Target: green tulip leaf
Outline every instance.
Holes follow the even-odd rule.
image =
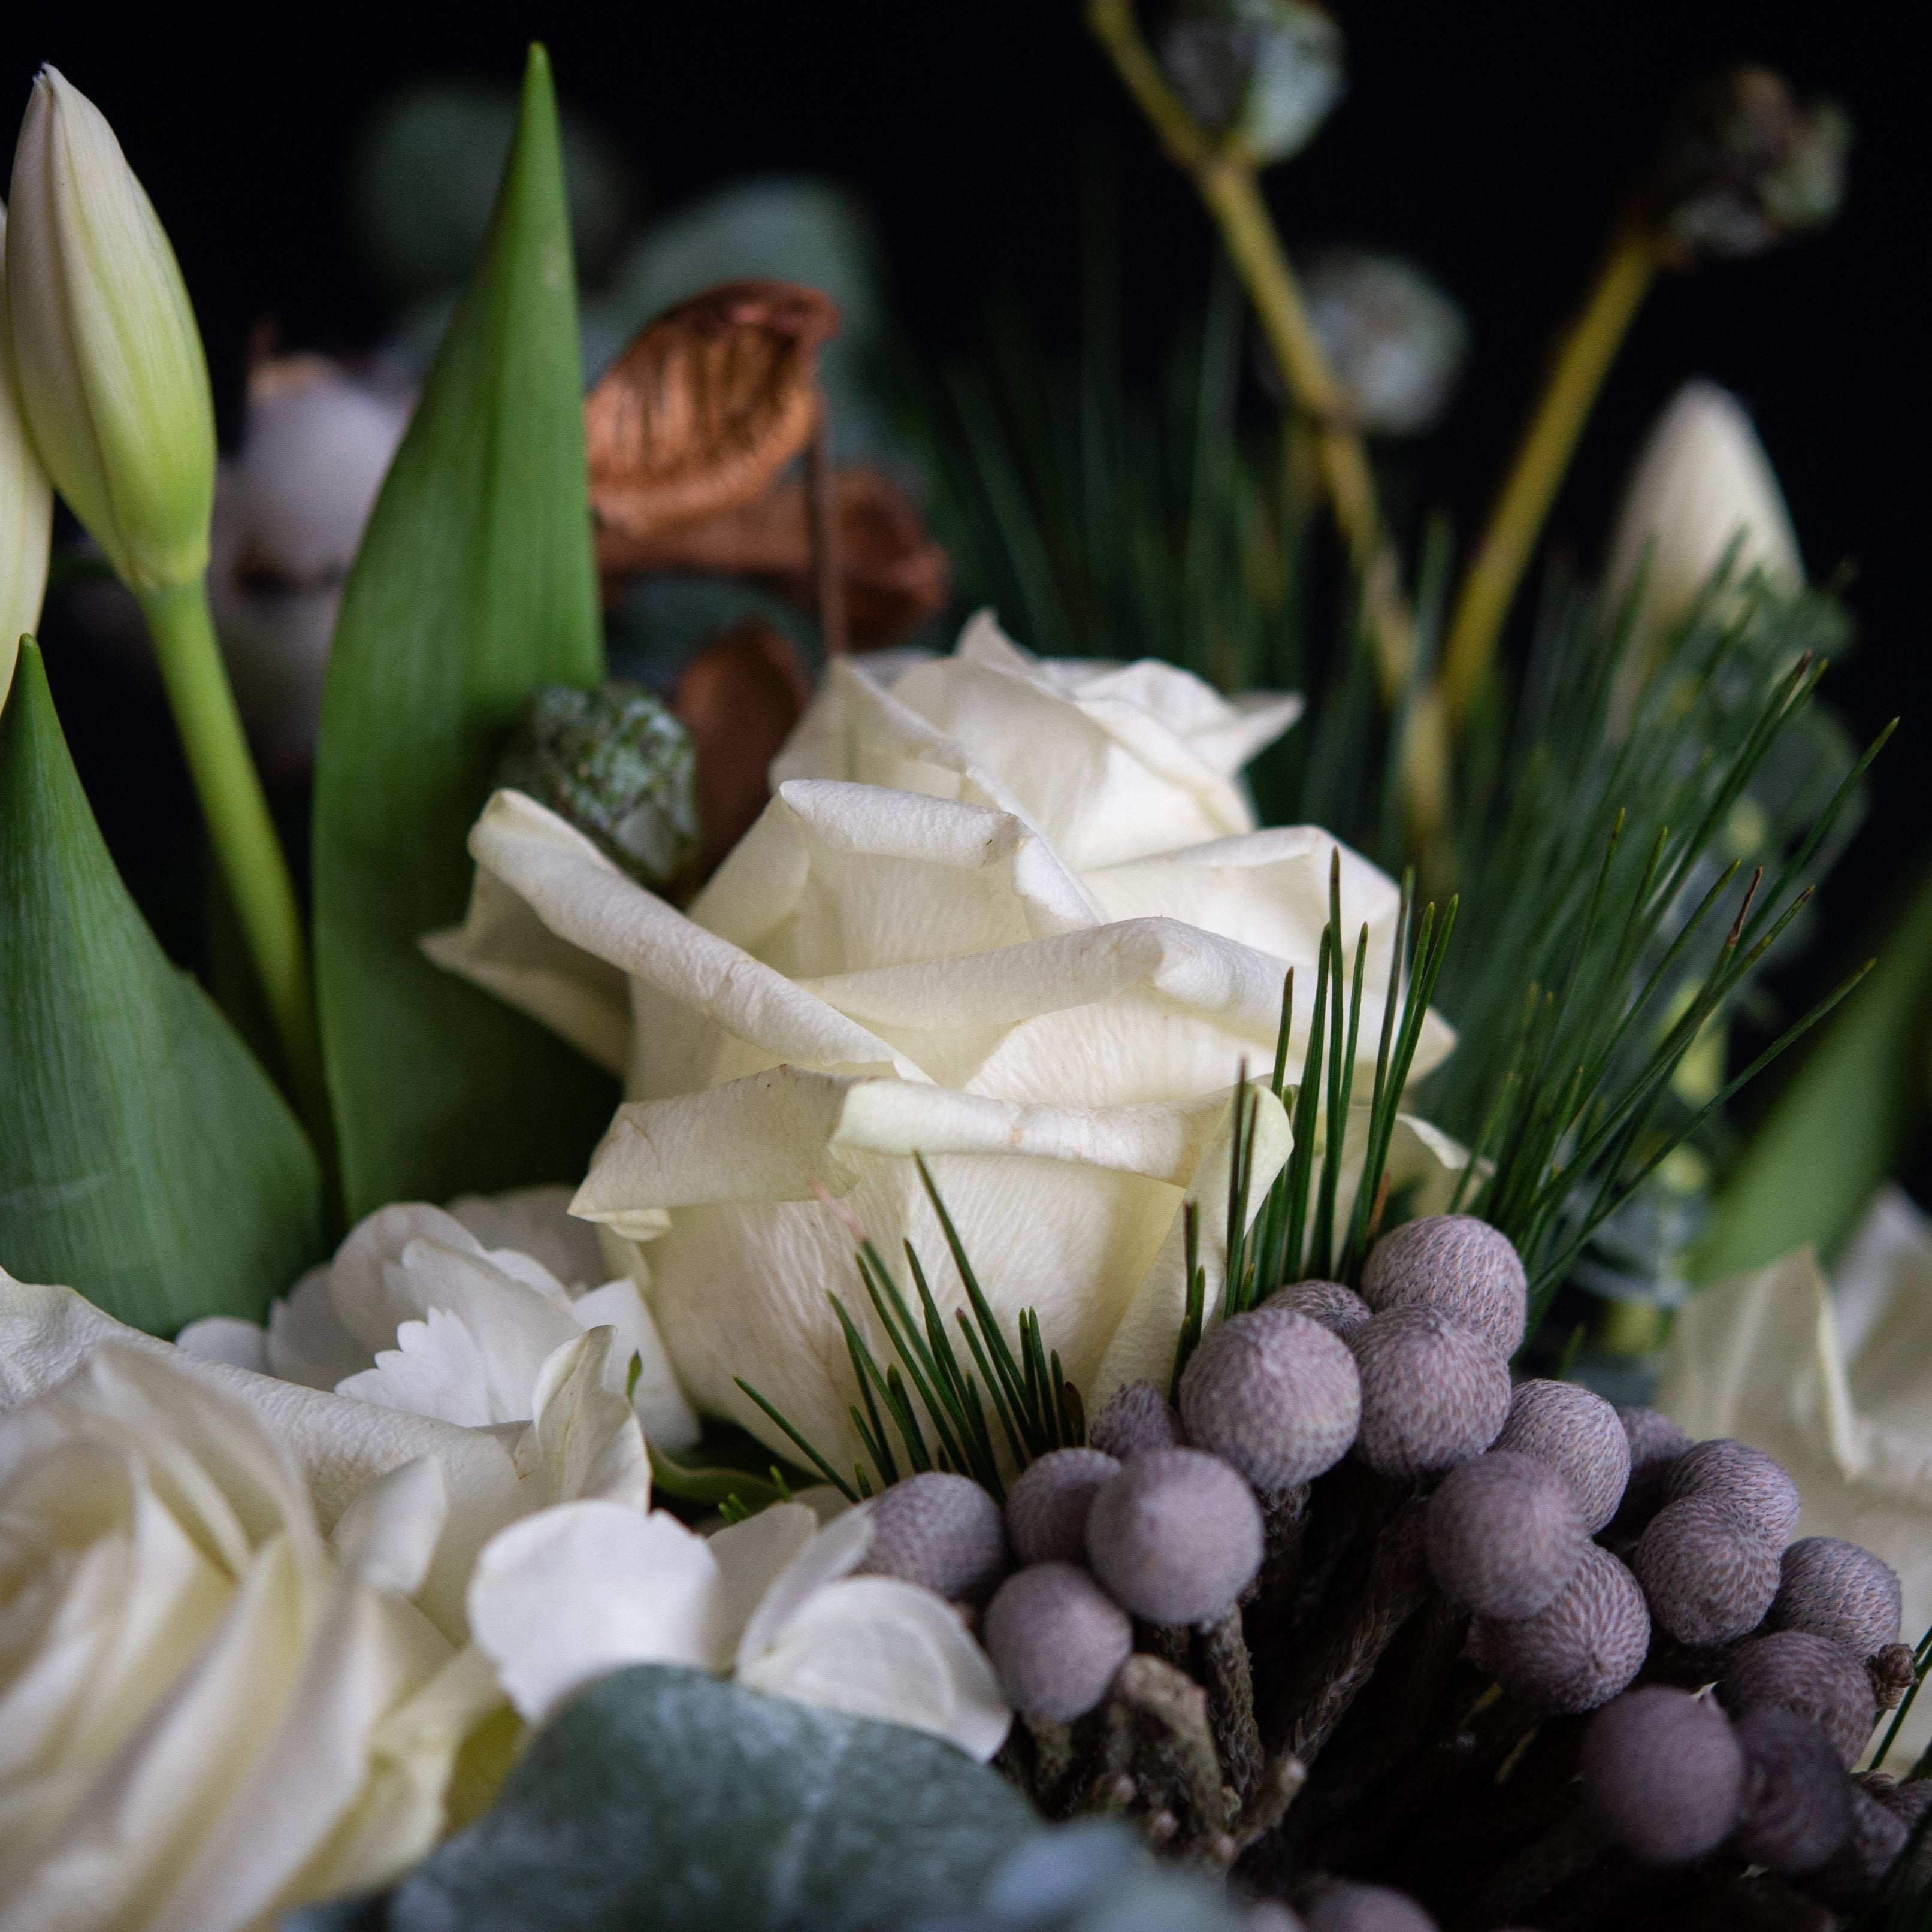
[[[488,796],[495,760],[525,695],[542,685],[596,686],[604,670],[587,503],[574,278],[554,98],[542,50],[532,50],[518,124],[482,254],[442,344],[346,585],[326,687],[315,801],[316,950],[324,1054],[338,1126],[345,1206],[352,1218],[388,1201],[579,1178],[617,1098],[610,1078],[534,1023],[427,961],[419,938],[462,918],[472,873],[465,837]]]
[[[18,1278],[71,1286],[124,1322],[166,1336],[200,1316],[222,1313],[255,1319],[319,1253],[322,1237],[319,1168],[304,1133],[263,1070],[194,980],[169,962],[117,874],[68,754],[37,647],[25,641],[0,721],[0,1264]]]

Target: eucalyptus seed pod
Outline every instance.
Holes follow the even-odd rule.
[[[1700,1493],[1669,1504],[1653,1519],[1630,1554],[1630,1564],[1644,1589],[1654,1618],[1665,1630],[1684,1643],[1706,1647],[1731,1642],[1757,1628],[1777,1592],[1780,1572],[1776,1546],[1745,1525],[1723,1503]]]
[[[1183,1376],[1180,1390],[1181,1419],[1190,1442],[1223,1459],[1263,1494],[1274,1495],[1310,1481],[1339,1461],[1355,1439],[1360,1414],[1360,1388],[1354,1360],[1346,1343],[1312,1319],[1286,1310],[1262,1309],[1228,1318],[1202,1337]]]
[[[927,1472],[890,1486],[868,1504],[874,1532],[859,1573],[894,1576],[920,1585],[951,1600],[983,1603],[1005,1574],[1008,1568],[1004,1522],[998,1505],[987,1491],[968,1478],[946,1472]]]
[[[1619,1526],[1638,1530],[1664,1504],[1665,1481],[1671,1466],[1691,1446],[1691,1438],[1674,1422],[1654,1409],[1631,1406],[1617,1411],[1625,1432],[1629,1452],[1629,1474],[1616,1520]]]
[[[1408,1222],[1378,1242],[1369,1256],[1363,1276],[1363,1297],[1375,1312],[1424,1307],[1480,1328],[1505,1358],[1512,1354],[1522,1341],[1526,1322],[1526,1278],[1522,1262],[1509,1240],[1492,1226],[1474,1216],[1459,1214],[1430,1216]]]
[[[1075,1448],[1048,1451],[1034,1461],[1007,1486],[1006,1526],[1015,1555],[1022,1564],[1084,1563],[1086,1519],[1097,1490],[1121,1467],[1117,1458],[1093,1448]]]
[[[1853,1912],[1871,1898],[1906,1846],[1909,1835],[1906,1826],[1892,1811],[1852,1782],[1847,1786],[1851,1808],[1850,1828],[1844,1845],[1826,1862],[1805,1879],[1805,1889],[1839,1912]]]
[[[1745,1786],[1731,1849],[1741,1858],[1787,1875],[1809,1872],[1823,1864],[1848,1840],[1852,1828],[1852,1784],[1833,1748],[1816,1724],[1783,1706],[1766,1706],[1740,1714],[1732,1727],[1746,1762]]]
[[[1342,1283],[1311,1280],[1296,1283],[1276,1292],[1261,1304],[1262,1310],[1284,1309],[1306,1316],[1344,1340],[1371,1317],[1372,1311],[1359,1295]]]
[[[1451,1603],[1468,1607],[1484,1617],[1510,1619],[1532,1616],[1551,1604],[1575,1574],[1589,1539],[1569,1486],[1558,1472],[1527,1456],[1496,1450],[1452,1470],[1426,1504],[1425,1537],[1428,1562],[1436,1583]]]
[[[1478,1456],[1493,1442],[1508,1414],[1511,1389],[1505,1358],[1484,1333],[1430,1308],[1408,1307],[1377,1315],[1348,1338],[1360,1376],[1361,1414],[1356,1452],[1370,1468],[1386,1476],[1414,1476],[1448,1469]]]
[[[1765,1620],[1770,1628],[1798,1630],[1832,1640],[1860,1659],[1870,1658],[1900,1638],[1902,1590],[1898,1574],[1880,1558],[1859,1546],[1838,1538],[1816,1537],[1802,1539],[1782,1552],[1780,1584]]]
[[[1626,1485],[1629,1468],[1629,1441],[1616,1411],[1604,1398],[1576,1384],[1535,1378],[1516,1385],[1507,1420],[1494,1446],[1532,1457],[1556,1470],[1570,1487],[1586,1530],[1593,1535],[1616,1515]]]
[[[1117,1389],[1088,1423],[1087,1444],[1123,1461],[1142,1452],[1181,1447],[1182,1438],[1178,1419],[1161,1392],[1150,1382],[1135,1380]]]
[[[1876,1715],[1876,1703],[1868,1677],[1860,1664],[1829,1639],[1790,1630],[1754,1638],[1738,1648],[1719,1682],[1718,1695],[1732,1717],[1773,1706],[1794,1711],[1819,1726],[1846,1767],[1855,1763],[1867,1745]]]
[[[1592,1543],[1569,1584],[1545,1610],[1522,1620],[1478,1619],[1472,1627],[1472,1648],[1509,1694],[1534,1708],[1556,1713],[1578,1713],[1596,1708],[1625,1689],[1643,1665],[1652,1628],[1642,1592],[1629,1570],[1610,1553]]]
[[[1234,1469],[1216,1456],[1190,1448],[1150,1451],[1129,1459],[1096,1496],[1087,1522],[1087,1551],[1094,1573],[1114,1599],[1135,1615],[1156,1624],[1186,1624],[1210,1622],[1228,1609],[1258,1570],[1263,1552],[1262,1516],[1252,1492]]]
[[[1592,1720],[1582,1742],[1581,1768],[1586,1805],[1605,1834],[1645,1863],[1666,1866],[1689,1862],[1714,1850],[1730,1834],[1737,1819],[1745,1782],[1745,1756],[1722,1708],[1682,1690],[1652,1684],[1624,1694],[1605,1706]]]
[[[1780,1549],[1797,1523],[1801,1505],[1797,1486],[1780,1463],[1764,1451],[1726,1438],[1696,1443],[1672,1464],[1664,1481],[1665,1502],[1672,1503],[1694,1495],[1720,1502],[1748,1526]]]
[[[1002,1583],[986,1610],[982,1637],[1009,1702],[1023,1714],[1069,1724],[1099,1705],[1133,1648],[1131,1620],[1079,1567],[1053,1561],[1020,1570]]]
[[[1376,1885],[1340,1881],[1329,1886],[1308,1908],[1305,1916],[1308,1932],[1437,1932],[1437,1922],[1414,1900],[1394,1889]]]

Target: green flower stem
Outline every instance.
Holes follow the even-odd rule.
[[[164,683],[216,856],[264,992],[297,1108],[320,1152],[328,1144],[328,1113],[302,928],[294,891],[217,643],[202,578],[189,584],[136,592],[157,650]]]

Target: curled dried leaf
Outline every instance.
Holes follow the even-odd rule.
[[[820,409],[815,375],[816,352],[839,328],[838,307],[817,290],[774,280],[728,283],[673,308],[646,328],[592,389],[585,404],[586,444],[592,514],[598,529],[640,542],[679,522],[714,516],[758,498],[811,439]]]

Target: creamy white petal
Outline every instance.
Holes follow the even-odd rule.
[[[266,1371],[278,1378],[332,1391],[340,1382],[372,1365],[374,1351],[349,1332],[336,1312],[331,1286],[332,1267],[326,1264],[306,1271],[286,1297],[274,1302],[269,1313],[265,1353]]]
[[[621,1384],[627,1384],[634,1366],[638,1375],[630,1398],[647,1442],[662,1448],[676,1449],[695,1444],[701,1432],[698,1418],[677,1382],[655,1322],[635,1282],[621,1277],[578,1297],[572,1304],[572,1316],[587,1328],[607,1324],[616,1331],[610,1360]]]
[[[421,1238],[465,1254],[482,1256],[482,1246],[461,1223],[440,1209],[426,1203],[396,1203],[371,1213],[353,1228],[338,1250],[329,1268],[329,1291],[336,1315],[344,1327],[363,1347],[372,1352],[389,1346],[400,1322],[422,1317],[430,1304],[415,1292],[406,1277],[391,1273],[412,1242]]]
[[[722,1640],[736,1649],[748,1624],[772,1586],[820,1532],[819,1519],[810,1508],[799,1503],[775,1504],[740,1522],[721,1528],[708,1538],[709,1544],[720,1570],[719,1628]]]
[[[213,1316],[190,1323],[175,1337],[176,1346],[191,1354],[258,1373],[268,1372],[266,1331],[259,1324],[234,1317]]]
[[[650,1462],[638,1419],[622,1390],[623,1370],[613,1346],[616,1331],[603,1326],[584,1333],[558,1348],[544,1363],[534,1385],[534,1419],[516,1452],[518,1468],[538,1506],[590,1497],[622,1503],[641,1510],[648,1507],[650,1490]]]
[[[412,1596],[422,1587],[448,1521],[451,1501],[440,1460],[432,1454],[404,1464],[377,1478],[352,1500],[335,1526],[331,1540],[343,1564],[371,1586],[402,1596]]]
[[[430,1418],[459,1426],[479,1428],[506,1419],[494,1414],[490,1383],[481,1351],[469,1325],[456,1315],[432,1308],[423,1320],[402,1322],[396,1330],[394,1348],[378,1350],[374,1367],[343,1379],[335,1392],[345,1397]]]
[[[610,1270],[604,1265],[596,1232],[569,1214],[570,1186],[558,1185],[526,1188],[491,1196],[464,1196],[448,1203],[448,1212],[466,1228],[495,1261],[497,1250],[508,1250],[536,1261],[574,1296],[609,1279]]]
[[[737,1637],[736,1664],[741,1675],[772,1646],[782,1629],[803,1605],[828,1583],[850,1574],[862,1560],[874,1534],[869,1510],[862,1504],[832,1520],[797,1547],[766,1588]],[[723,1554],[742,1562],[747,1582],[754,1570],[764,1568],[782,1543],[790,1541],[803,1525],[790,1517],[766,1540],[746,1538],[729,1546]],[[743,1592],[734,1589],[734,1605]]]

